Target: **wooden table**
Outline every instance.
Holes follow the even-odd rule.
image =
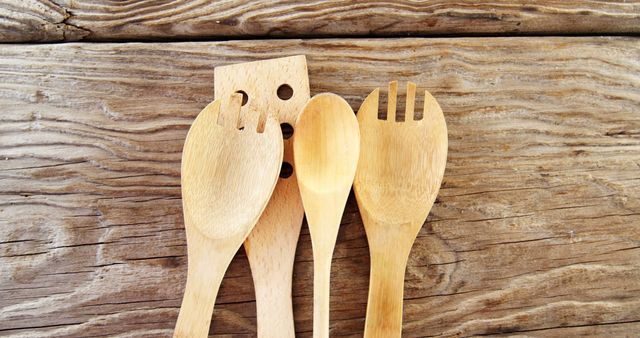
[[[501,1],[361,2],[291,3],[283,1],[236,4],[180,1],[170,4],[159,1],[132,2],[31,0],[0,3],[0,41],[45,43],[0,45],[0,335],[14,337],[107,336],[132,337],[171,337],[186,277],[186,250],[180,196],[180,157],[185,134],[194,117],[213,98],[213,68],[220,65],[306,53],[312,94],[328,91],[344,96],[356,111],[367,93],[391,80],[413,81],[432,92],[444,110],[449,130],[449,159],[440,195],[414,246],[406,275],[403,336],[590,336],[631,337],[640,333],[640,39],[640,3],[635,1]],[[367,297],[369,263],[367,242],[354,197],[349,198],[332,265],[331,336],[362,336]],[[227,273],[218,298],[210,335],[218,337],[255,337],[255,301],[249,266],[241,249]],[[312,257],[308,230],[304,224],[297,252],[293,292],[298,336],[311,336],[312,288]]]

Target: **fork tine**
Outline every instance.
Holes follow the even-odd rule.
[[[415,94],[416,96],[416,87],[415,83],[411,82],[407,82],[406,104],[405,109],[405,121],[410,121],[414,120]]]
[[[229,97],[222,100],[220,116],[222,120],[221,125],[229,128],[238,129],[240,126],[239,116],[242,99],[242,95],[235,93]]]
[[[397,95],[397,81],[392,81],[389,83],[388,98],[387,121],[396,121],[396,117]]]
[[[358,110],[357,117],[359,121],[370,120],[378,120],[379,94],[379,88],[377,88],[371,92],[363,102]]]
[[[266,121],[266,117],[262,112],[254,111],[250,111],[243,116],[244,126],[244,130],[249,130],[261,133],[264,131]],[[260,124],[262,120],[262,125]]]
[[[269,114],[265,112],[266,113],[258,112],[254,112],[254,116],[255,114],[258,118],[257,123],[257,127],[256,131],[259,133],[263,133],[265,129],[267,120],[269,118]]]

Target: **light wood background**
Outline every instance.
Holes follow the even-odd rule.
[[[499,35],[562,34],[640,34],[640,1],[515,0],[498,0],[370,1],[331,0],[327,1],[295,1],[287,0],[233,1],[185,0],[172,1],[158,0],[129,1],[91,0],[5,0],[0,3],[0,41],[20,42],[158,40],[178,40],[240,37],[244,38],[271,37],[383,36],[464,35],[495,34]]]
[[[290,2],[134,1],[7,0],[0,2],[0,50],[0,337],[171,337],[184,289],[187,262],[180,193],[180,158],[185,135],[196,114],[213,99],[214,66],[306,53],[312,94],[329,91],[344,96],[356,111],[368,93],[392,80],[411,81],[432,92],[442,106],[449,128],[449,159],[439,197],[414,246],[405,280],[404,337],[524,336],[529,337],[635,337],[640,331],[640,37],[640,1],[368,1]],[[362,337],[369,272],[368,246],[355,200],[351,195],[342,222],[332,268],[331,337]],[[255,300],[249,267],[243,251],[238,252],[222,284],[210,333],[214,337],[255,337]],[[304,224],[296,256],[293,297],[298,337],[312,336],[312,254],[308,230]],[[46,42],[42,44],[11,44],[7,42]],[[148,43],[122,42],[160,40]]]

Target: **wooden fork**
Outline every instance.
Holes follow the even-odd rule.
[[[397,81],[389,83],[387,120],[378,120],[379,89],[374,90],[364,101],[357,115],[361,137],[361,150],[354,185],[354,189],[369,243],[371,262],[370,283],[364,337],[388,338],[401,336],[404,277],[409,254],[416,237],[428,215],[437,195],[444,174],[448,144],[446,123],[441,109],[435,99],[425,90],[424,117],[419,120],[414,119],[414,112],[416,85],[410,81],[407,86],[405,121],[396,121]]]
[[[257,115],[252,116],[242,125],[239,117],[242,95],[234,94],[227,98],[212,102],[200,113],[191,126],[184,144],[181,173],[183,208],[187,241],[188,264],[187,279],[183,300],[177,321],[174,337],[207,337],[218,289],[229,264],[264,210],[275,187],[283,155],[283,146],[281,130],[275,118],[267,117],[264,130],[259,131]]]

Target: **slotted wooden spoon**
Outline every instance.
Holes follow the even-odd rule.
[[[268,118],[262,132],[257,132],[258,116],[249,117],[244,125],[239,124],[239,114],[242,96],[235,93],[230,100],[212,102],[196,118],[188,133],[183,150],[181,176],[183,208],[187,240],[188,262],[187,284],[173,337],[207,337],[216,296],[225,272],[235,254],[257,221],[268,202],[276,183],[283,155],[283,145],[280,127],[274,119]]]
[[[445,169],[448,143],[446,123],[441,109],[435,99],[425,90],[424,117],[420,120],[414,120],[415,83],[408,83],[405,116],[405,122],[396,121],[397,81],[389,84],[387,120],[378,119],[379,89],[374,90],[364,101],[357,115],[361,136],[361,152],[354,184],[354,189],[368,239],[371,260],[370,283],[364,337],[388,338],[401,337],[404,277],[410,250],[420,229],[425,221],[438,193]]]

